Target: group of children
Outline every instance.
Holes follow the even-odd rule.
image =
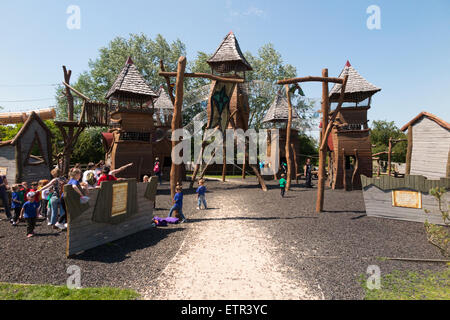
[[[171,208],[167,217],[171,217],[174,211],[177,211],[181,219],[181,223],[187,222],[187,220],[183,213],[182,209],[183,205],[183,193],[181,184],[177,183],[175,190],[176,192],[174,196],[173,202],[173,206]],[[203,205],[205,210],[207,209],[206,194],[206,190],[205,181],[201,178],[198,183],[199,185],[196,191],[197,195],[197,204],[198,202],[197,210],[201,210],[201,206]]]
[[[51,195],[49,189],[43,190],[44,186],[48,184],[49,180],[44,179],[37,182],[32,182],[30,188],[27,182],[23,182],[20,184],[14,184],[11,188],[11,208],[13,209],[14,213],[10,221],[13,226],[17,226],[21,220],[25,220],[27,223],[27,237],[32,237],[34,234],[34,229],[37,218],[45,219],[49,210],[48,206]]]

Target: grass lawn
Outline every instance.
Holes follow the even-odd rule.
[[[92,288],[70,289],[65,286],[41,285],[28,285],[16,284],[0,283],[0,300],[134,300],[139,298],[139,296],[135,291],[127,289],[107,288]]]
[[[381,278],[381,289],[377,290],[369,290],[366,286],[365,281],[363,281],[363,286],[365,290],[365,299],[368,300],[450,300],[450,267],[441,272],[434,272],[428,271],[419,273],[410,271],[396,271]]]

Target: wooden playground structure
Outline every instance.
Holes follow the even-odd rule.
[[[179,57],[177,72],[165,72],[163,62],[161,62],[161,71],[159,75],[165,77],[168,88],[169,94],[171,94],[171,86],[170,77],[176,77],[174,104],[174,111],[172,121],[172,132],[181,128],[182,118],[181,112],[184,92],[183,89],[184,77],[191,77],[204,78],[212,80],[210,95],[208,102],[208,128],[221,132],[224,140],[225,138],[225,130],[229,128],[235,130],[239,128],[248,129],[248,99],[239,88],[239,84],[245,83],[245,72],[251,70],[250,66],[243,55],[236,38],[231,31],[224,39],[214,54],[207,62],[212,67],[213,74],[197,73],[185,73],[186,63],[186,57]],[[175,191],[176,182],[181,182],[181,165],[172,163],[170,178],[171,192],[173,198]],[[256,176],[263,190],[267,191],[266,185],[258,170],[255,165],[249,164]],[[192,178],[192,185],[196,179],[200,166],[197,162]],[[245,151],[245,157],[243,169],[243,174],[245,177],[245,164],[248,163],[248,149],[246,146]],[[224,181],[226,176],[226,160],[223,164],[222,180]],[[172,141],[172,150],[173,150],[180,141]],[[209,163],[208,162],[199,177],[202,178]],[[203,154],[204,144],[203,142],[200,156]],[[244,73],[241,77],[238,72]]]

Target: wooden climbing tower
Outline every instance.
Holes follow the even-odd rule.
[[[154,121],[153,117],[154,109],[154,99],[157,98],[157,94],[153,92],[132,61],[130,56],[106,96],[108,103],[111,123],[109,148],[106,154],[106,163],[110,165],[112,169],[118,168],[132,161],[133,165],[121,172],[118,176],[125,178],[135,178],[140,180],[143,175],[148,175],[152,173],[154,158],[152,144],[152,134],[154,130]]]
[[[360,175],[363,174],[368,177],[372,177],[372,146],[370,138],[370,131],[368,124],[367,112],[371,106],[371,99],[373,95],[381,90],[362,77],[347,60],[347,62],[339,77],[341,78],[348,74],[347,84],[345,89],[344,102],[345,103],[335,116],[335,111],[330,112],[330,119],[334,117],[333,127],[327,141],[328,149],[330,156],[328,175],[329,183],[333,189],[339,189],[343,188],[347,190],[361,189],[361,182]],[[330,103],[337,103],[340,95],[341,88],[341,84],[335,84],[330,92],[329,97]]]

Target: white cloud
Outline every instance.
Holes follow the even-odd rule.
[[[230,0],[226,0],[225,7],[228,11],[228,15],[227,20],[230,21],[234,19],[234,18],[245,17],[254,16],[259,17],[261,18],[266,17],[266,12],[263,10],[254,6],[247,8],[247,10],[243,11],[242,12],[233,8],[232,1]]]

